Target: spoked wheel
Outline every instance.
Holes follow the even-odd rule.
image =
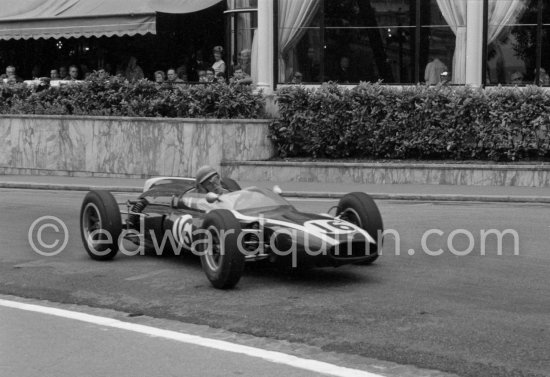
[[[207,214],[203,224],[203,228],[206,232],[205,236],[206,240],[202,245],[205,249],[201,250],[201,262],[203,270],[205,274],[213,286],[220,289],[226,289],[234,287],[239,281],[244,269],[245,259],[245,255],[239,246],[238,239],[241,232],[241,227],[239,222],[229,210],[214,210]]]
[[[383,240],[380,236],[383,232],[383,221],[379,210],[373,199],[367,194],[360,192],[354,192],[346,195],[341,199],[338,205],[337,212],[341,219],[349,222],[365,230],[372,238],[376,240],[376,244],[369,244],[369,257],[362,261],[355,264],[368,265],[373,263],[378,257],[382,247]]]
[[[80,219],[80,223],[81,237],[87,252],[92,259],[99,260],[108,260],[114,258],[118,251],[118,241],[122,228],[122,224],[121,217],[118,205],[112,194],[106,191],[97,190],[99,191],[90,191],[85,197],[81,206]]]

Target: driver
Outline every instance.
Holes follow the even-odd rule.
[[[206,165],[199,168],[196,174],[196,186],[197,192],[202,193],[214,192],[219,195],[228,192],[222,187],[220,175],[212,166]]]

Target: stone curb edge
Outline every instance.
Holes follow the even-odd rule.
[[[475,202],[497,202],[520,203],[545,203],[550,204],[550,196],[516,196],[494,195],[461,195],[439,194],[414,194],[406,193],[402,194],[374,193],[369,193],[374,199],[383,200],[429,201],[452,201]],[[120,186],[67,185],[59,184],[47,184],[27,182],[0,182],[0,188],[43,190],[74,191],[104,190],[112,192],[138,193],[142,193],[142,187]],[[285,191],[281,196],[296,198],[325,199],[340,199],[346,192],[317,192]]]

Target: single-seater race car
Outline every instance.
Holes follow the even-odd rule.
[[[348,193],[341,198],[335,209],[335,214],[314,214],[301,212],[281,196],[281,190],[276,186],[271,190],[255,187],[241,189],[236,182],[228,178],[221,180],[226,192],[220,195],[213,193],[199,193],[195,188],[195,178],[184,178],[163,177],[149,179],[145,184],[143,193],[135,200],[118,203],[110,192],[98,190],[88,192],[83,201],[80,214],[80,226],[82,239],[87,252],[93,260],[111,260],[130,241],[139,251],[160,254],[169,249],[174,252],[190,252],[200,256],[203,271],[213,286],[222,289],[232,288],[237,284],[243,272],[245,263],[263,260],[288,269],[305,269],[313,267],[341,266],[347,264],[370,264],[378,258],[382,243],[383,223],[378,207],[369,195],[361,192]]]

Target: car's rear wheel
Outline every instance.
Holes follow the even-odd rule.
[[[241,230],[240,224],[233,214],[227,210],[214,210],[206,215],[203,225],[204,234],[205,238],[201,244],[201,262],[203,270],[209,280],[214,287],[221,289],[228,289],[234,287],[239,281],[244,269],[245,261],[245,254],[241,251],[238,243]]]
[[[98,190],[88,192],[85,197],[82,204],[80,214],[80,223],[81,237],[85,248],[90,257],[95,260],[108,260],[114,258],[118,251],[118,240],[122,230],[122,225],[121,216],[118,205],[111,193],[106,191]]]
[[[355,264],[367,265],[372,264],[379,256],[382,246],[383,240],[381,236],[384,230],[382,218],[379,210],[373,199],[367,194],[360,192],[354,192],[345,195],[339,202],[337,209],[337,214],[341,219],[352,223],[365,230],[370,236],[376,240],[376,244],[369,244],[369,257],[362,261]]]

